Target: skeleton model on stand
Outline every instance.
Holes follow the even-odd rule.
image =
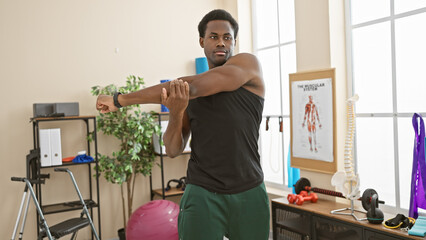
[[[338,191],[342,193],[346,199],[351,200],[351,207],[332,211],[333,214],[352,215],[355,219],[360,220],[366,220],[364,219],[359,219],[354,215],[354,211],[359,211],[354,209],[353,204],[353,200],[359,199],[360,194],[359,185],[360,181],[357,173],[355,173],[353,153],[353,144],[356,124],[355,123],[355,113],[354,108],[355,102],[359,99],[358,95],[355,95],[347,100],[347,132],[345,140],[344,165],[345,172],[339,171],[334,174],[331,181],[332,185],[336,187]],[[350,210],[350,213],[341,213],[346,210]]]

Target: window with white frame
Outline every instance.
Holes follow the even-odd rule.
[[[252,0],[253,18],[253,40],[254,52],[257,56],[262,66],[263,77],[265,82],[266,90],[262,124],[261,123],[260,147],[262,166],[264,173],[266,183],[270,185],[275,185],[282,186],[287,184],[287,173],[288,153],[290,140],[289,99],[289,82],[288,77],[290,73],[296,72],[296,54],[295,29],[294,0]],[[280,122],[282,125],[282,133],[280,130]]]
[[[416,111],[426,117],[426,73],[425,69],[426,39],[426,0],[346,0],[348,75],[349,94],[355,93],[359,95],[359,100],[356,104],[357,127],[356,134],[356,149],[357,169],[360,176],[360,183],[361,192],[367,188],[374,188],[378,193],[380,199],[385,201],[387,205],[399,212],[405,212],[409,209],[414,140],[414,133],[411,118]]]

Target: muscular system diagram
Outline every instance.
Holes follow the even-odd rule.
[[[318,152],[317,145],[316,133],[317,129],[317,123],[319,128],[321,128],[322,127],[319,116],[318,109],[314,102],[313,103],[313,98],[310,94],[308,103],[305,106],[305,110],[304,117],[302,125],[302,127],[305,127],[305,123],[306,123],[308,132],[308,139],[310,146],[310,151],[313,151]]]

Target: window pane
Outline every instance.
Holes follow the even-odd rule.
[[[421,8],[426,7],[426,1],[424,0],[394,0],[395,15],[396,14],[397,14],[409,11],[414,10]]]
[[[409,209],[409,204],[411,188],[411,179],[413,159],[413,152],[415,136],[412,124],[412,118],[398,118],[398,137],[399,171],[400,197],[401,204],[401,208]]]
[[[283,175],[283,161],[282,138],[282,134],[279,130],[278,118],[270,118],[269,123],[269,129],[270,130],[266,131],[266,120],[264,117],[261,124],[261,139],[260,137],[261,145],[261,156],[262,168],[264,173],[264,177],[265,181],[280,184],[284,184]]]
[[[423,13],[396,20],[395,22],[396,65],[397,94],[398,108],[398,112],[426,112],[426,73],[425,68],[426,44],[426,31],[422,30],[426,28],[426,13]]]
[[[381,18],[385,17],[390,16],[390,0],[351,0],[351,4],[352,24],[356,24]]]
[[[359,28],[353,30],[353,73],[355,94],[356,92],[360,98],[357,104],[357,113],[386,112],[392,112],[392,81],[390,33],[390,22],[386,22],[365,27]]]
[[[261,1],[256,1],[255,7],[256,21],[255,20],[256,28],[256,40],[257,48],[262,48],[264,47],[278,44],[278,28],[277,5],[277,0],[263,0]]]
[[[289,42],[291,41],[295,41],[295,19],[294,4],[294,0],[279,0],[278,4],[279,10],[280,42],[283,43]]]
[[[358,171],[360,178],[360,185],[361,193],[368,188],[373,188],[378,192],[379,198],[385,201],[386,205],[395,206],[395,193],[394,160],[393,124],[393,118],[357,118],[356,142],[357,160]]]
[[[258,52],[258,57],[262,67],[263,76],[265,83],[265,99],[264,106],[263,115],[281,115],[280,92],[280,84],[279,61],[279,48],[273,48],[271,49],[263,50]]]
[[[283,114],[285,115],[289,115],[290,113],[289,98],[289,75],[290,73],[294,73],[297,71],[296,66],[296,44],[294,43],[292,44],[286,45],[281,47],[281,67],[282,95],[282,100]]]

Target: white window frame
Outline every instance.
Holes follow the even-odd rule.
[[[397,96],[396,73],[395,39],[395,20],[406,17],[415,15],[421,13],[426,13],[426,7],[398,14],[394,14],[394,0],[390,0],[390,16],[352,25],[351,20],[351,0],[345,0],[346,32],[346,46],[347,68],[347,76],[348,96],[353,96],[355,83],[353,79],[352,33],[354,29],[360,28],[383,22],[390,22],[391,28],[391,50],[392,82],[392,113],[356,113],[356,118],[375,118],[388,117],[393,119],[394,158],[395,192],[395,207],[387,205],[383,206],[383,209],[388,212],[395,212],[408,214],[408,209],[402,208],[401,207],[399,163],[398,140],[398,118],[412,118],[413,113],[397,112]],[[355,170],[357,164],[356,143],[355,145]],[[426,117],[426,113],[421,112],[422,117]]]
[[[253,48],[253,52],[256,56],[260,50],[261,51],[276,48],[278,49],[279,59],[278,65],[279,65],[280,91],[280,115],[263,115],[261,119],[266,119],[266,117],[270,117],[271,121],[277,122],[279,117],[281,117],[284,119],[290,120],[290,114],[283,114],[283,95],[282,88],[283,90],[282,67],[282,60],[281,47],[292,44],[296,44],[295,40],[282,43],[280,38],[281,34],[280,29],[280,23],[279,0],[276,0],[277,4],[277,12],[278,22],[277,26],[278,34],[278,44],[276,44],[264,47],[258,48],[257,37],[256,38],[257,30],[258,26],[256,25],[256,21],[252,21],[252,30]],[[282,189],[285,191],[291,192],[291,189],[287,185],[286,177],[288,172],[287,165],[285,159],[288,153],[288,147],[285,146],[285,138],[284,134],[281,134],[282,146],[282,152],[283,180],[283,184],[274,183],[274,182],[265,181],[266,185],[275,188]],[[257,19],[256,10],[256,2],[262,0],[251,0],[252,10],[252,19]],[[285,93],[285,96],[289,96],[289,93]],[[259,145],[261,146],[261,141],[259,141]],[[259,139],[261,140],[262,135]],[[283,130],[286,131],[286,129]]]

